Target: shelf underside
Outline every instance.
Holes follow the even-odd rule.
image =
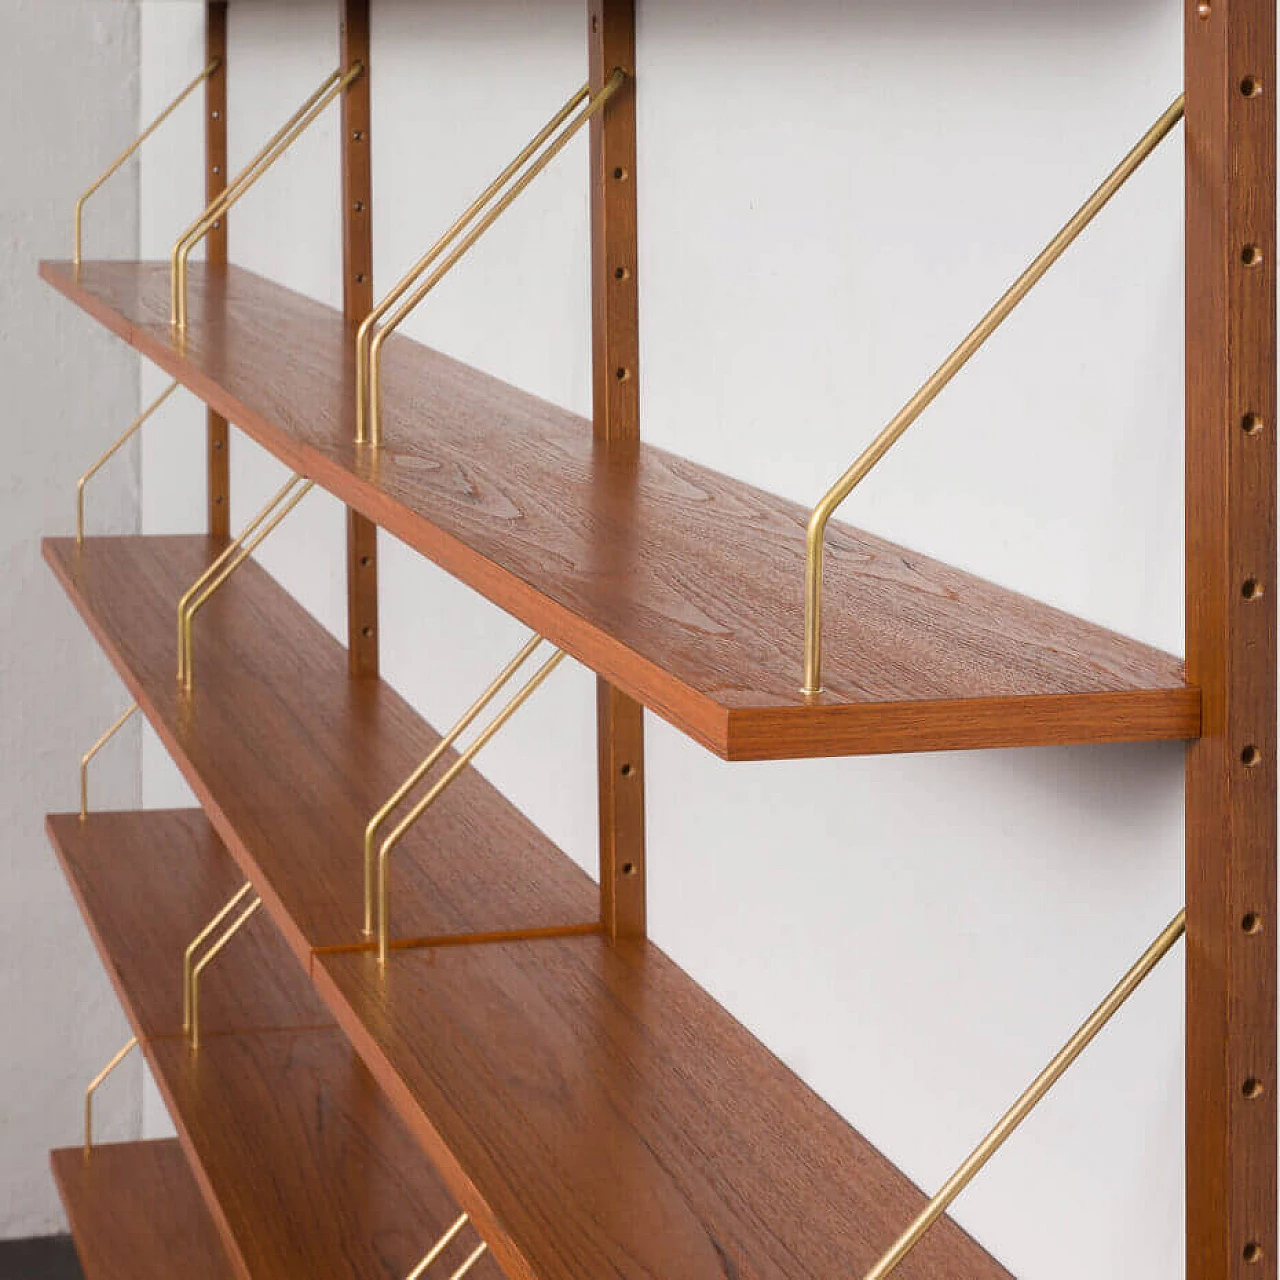
[[[179,1132],[196,1181],[236,1273],[248,1280],[287,1280],[322,1276],[329,1280],[402,1280],[458,1214],[455,1204],[261,911],[209,967],[202,982],[201,1045],[194,1052],[181,1033],[180,976],[183,948],[241,880],[200,812],[177,811],[50,817],[49,834]],[[479,1280],[501,1280],[496,1265],[488,1259],[472,1273]],[[88,1164],[114,1159],[111,1147],[97,1148]],[[148,1211],[156,1217],[169,1213],[163,1196]]]
[[[55,1150],[51,1154],[52,1171],[71,1227],[85,1280],[232,1280],[235,1276],[178,1142],[167,1140],[99,1146],[88,1159],[81,1148]]]
[[[200,266],[191,272],[189,329],[179,346],[169,325],[169,265],[153,263],[44,263],[44,278],[280,458],[540,632],[717,754],[746,759],[1192,737],[1199,732],[1199,697],[1177,659],[844,525],[833,525],[828,538],[824,626],[826,694],[809,703],[800,695],[804,509],[651,446],[622,454],[593,444],[590,423],[398,335],[385,346],[384,448],[376,452],[354,446],[354,334],[340,313],[243,270]]]
[[[346,1036],[457,1202],[469,1212],[511,1280],[573,1280],[606,1275],[712,1280],[799,1280],[864,1273],[924,1203],[922,1194],[653,946],[592,935],[396,949],[383,973],[367,947],[304,952],[319,996],[342,1031],[281,1030],[266,1038],[300,1056],[312,1036]],[[340,648],[262,570],[246,565],[201,615],[196,632],[196,696],[183,712],[174,682],[172,626],[154,653],[148,638],[215,546],[203,537],[48,542],[45,553],[190,778],[243,870],[285,889],[263,900],[302,954],[317,920],[346,931],[358,927],[360,875],[346,872],[352,834],[382,796],[384,781],[351,799],[366,770],[377,774],[406,733],[422,748],[431,732],[379,682],[350,677]],[[472,773],[473,798],[453,818],[442,813],[416,873],[398,863],[393,879],[393,918],[421,914],[432,933],[485,934],[508,912],[549,924],[596,917],[595,887]],[[901,1280],[1007,1280],[1007,1273],[953,1224],[945,1220],[902,1266]],[[137,936],[155,912],[117,887],[114,924],[89,911],[100,946],[158,953],[160,942]],[[190,821],[181,858],[217,847],[195,816],[91,814],[85,824],[65,818],[61,841],[133,823]],[[223,992],[266,981],[269,989],[246,996],[252,1008],[277,1002],[265,969],[289,967],[231,947],[224,955]],[[197,1084],[181,1041],[168,1038],[152,1056],[176,1111]],[[118,885],[156,865],[144,855],[92,855],[85,849],[78,893],[100,876]],[[213,1035],[200,1069],[212,1068],[243,1037]],[[165,1010],[172,995],[138,989],[125,1004]],[[346,1068],[335,1044],[332,1063],[304,1059],[303,1076]],[[268,1069],[237,1058],[226,1071],[266,1080]],[[324,814],[294,849],[297,827],[314,807]],[[126,989],[130,962],[122,954],[107,964]],[[207,891],[215,899],[237,879],[226,870]],[[369,721],[350,755],[339,741]],[[172,883],[205,880],[195,870]]]

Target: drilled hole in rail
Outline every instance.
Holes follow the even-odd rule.
[[[626,266],[621,266],[615,269],[614,276],[617,281],[624,281],[630,278],[630,271]]]
[[[372,562],[371,557],[367,555],[364,555],[359,558],[359,566],[362,568],[368,568]]]
[[[1249,1078],[1244,1083],[1242,1087],[1242,1092],[1245,1098],[1249,1100],[1255,1100],[1261,1098],[1264,1092],[1264,1087],[1261,1081],[1255,1078]]]
[[[1246,768],[1255,768],[1262,762],[1262,751],[1255,745],[1250,744],[1244,748],[1241,754],[1241,758],[1242,762]]]
[[[1242,931],[1251,935],[1259,933],[1262,927],[1261,917],[1258,913],[1250,912],[1242,916],[1241,925]]]
[[[620,166],[615,168],[613,175],[614,179],[618,181],[625,181],[628,176],[628,171],[623,167]]]
[[[619,367],[615,373],[616,380],[620,382],[626,382],[631,376],[631,371],[625,367]]]
[[[634,876],[636,872],[636,868],[634,863],[628,862],[623,865],[622,870],[624,876]]]
[[[362,628],[362,636],[367,639],[373,638],[373,628],[368,626]]]
[[[1255,244],[1249,244],[1244,247],[1241,257],[1244,264],[1249,267],[1254,267],[1260,265],[1263,259],[1263,253],[1261,247]]]
[[[1263,429],[1263,421],[1261,415],[1254,413],[1249,413],[1243,417],[1241,425],[1244,432],[1249,435],[1255,435],[1260,433]]]
[[[1243,96],[1250,98],[1261,95],[1262,91],[1262,85],[1259,78],[1252,76],[1248,76],[1243,79],[1241,83],[1240,90]]]
[[[1260,581],[1255,578],[1249,578],[1244,581],[1241,589],[1243,598],[1247,601],[1255,601],[1261,599],[1264,594],[1264,589]]]
[[[626,763],[621,766],[620,771],[622,777],[630,777],[633,771],[633,767],[630,763]]]
[[[1262,1260],[1263,1254],[1262,1246],[1256,1242],[1250,1242],[1244,1246],[1242,1253],[1243,1260],[1247,1263],[1254,1264]]]

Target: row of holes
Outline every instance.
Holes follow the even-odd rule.
[[[1265,1085],[1257,1077],[1248,1077],[1242,1085],[1242,1095],[1246,1100],[1254,1101],[1264,1097]],[[1249,244],[1242,249],[1241,260],[1246,268],[1260,267],[1264,257],[1261,246]],[[1256,578],[1250,577],[1242,584],[1242,595],[1245,601],[1258,601],[1265,592],[1262,583]],[[1240,92],[1246,99],[1260,96],[1263,90],[1262,82],[1258,77],[1250,75],[1240,81]],[[1261,1244],[1250,1240],[1243,1247],[1241,1256],[1245,1264],[1256,1264],[1262,1260],[1264,1252]],[[1245,434],[1251,436],[1261,433],[1264,425],[1260,415],[1251,412],[1242,417],[1241,426]],[[1244,748],[1240,758],[1247,769],[1257,768],[1262,762],[1262,752],[1256,745],[1250,744]],[[1241,922],[1242,931],[1247,935],[1258,935],[1262,929],[1262,921],[1259,913],[1249,912],[1244,915]],[[1212,10],[1209,4],[1201,3],[1198,10],[1201,19],[1207,18]]]

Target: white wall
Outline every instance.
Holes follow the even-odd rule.
[[[639,40],[643,417],[646,438],[797,499],[812,502],[1178,92],[1181,13],[1173,0],[899,0],[888,6],[829,0],[641,0]],[[653,937],[913,1178],[935,1187],[1182,903],[1182,752],[1176,745],[1000,752],[728,767],[652,717],[647,724],[650,915]],[[1163,149],[849,506],[848,519],[1174,651],[1182,640],[1181,139]],[[957,1217],[1024,1280],[1162,1279],[1182,1273],[1181,962],[1159,972],[957,1207]],[[582,0],[375,0],[373,35],[376,263],[384,289],[585,76]],[[583,413],[590,408],[586,155],[577,144],[413,320],[410,331],[454,354]],[[385,536],[382,541],[382,641],[386,676],[438,724],[449,722],[513,647],[517,626]],[[592,678],[563,672],[483,758],[483,769],[587,868],[596,861]],[[233,259],[331,303],[341,296],[335,114],[245,200],[232,219]],[[333,3],[231,6],[230,142],[240,163],[337,62]],[[273,537],[262,559],[335,633],[344,635],[341,509],[317,495]],[[149,532],[201,526],[201,419],[193,407],[182,426],[147,438],[143,521]],[[151,153],[144,175],[143,251],[159,257],[199,200],[196,142],[168,140]],[[202,58],[195,10],[144,4],[143,97],[159,99]],[[234,519],[244,519],[278,481],[279,468],[240,436],[233,447]],[[182,792],[155,745],[145,754],[146,798],[156,804]]]
[[[71,256],[72,207],[77,196],[137,131],[138,16],[130,7],[77,0],[7,0],[0,8],[0,120],[0,379],[5,401],[5,459],[0,481],[0,811],[0,1239],[60,1230],[64,1220],[48,1168],[48,1149],[80,1142],[82,1089],[129,1033],[43,830],[43,814],[76,808],[79,756],[129,702],[123,689],[39,556],[40,536],[74,533],[75,479],[131,420],[137,407],[137,363],[124,348],[36,279],[37,259]],[[132,256],[137,247],[137,171],[130,168],[89,204],[85,248],[98,255]],[[137,530],[137,454],[132,450],[116,460],[88,490],[89,523],[95,533]],[[91,796],[96,807],[136,807],[140,791],[137,729],[127,731],[94,764]],[[139,1078],[132,1063],[103,1091],[99,1113],[102,1137],[123,1139],[139,1132]]]

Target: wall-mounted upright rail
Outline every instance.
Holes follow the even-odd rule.
[[[227,0],[208,0],[206,7],[206,55],[211,63],[216,60],[217,68],[206,82],[205,107],[205,197],[207,206],[219,198],[227,187],[227,104]],[[228,537],[230,532],[230,433],[227,419],[212,409],[206,408],[208,529],[213,537]],[[214,265],[227,265],[229,252],[229,218],[225,214],[210,231],[205,242],[206,261]]]
[[[1187,749],[1185,838],[1187,894],[1186,1079],[1187,1276],[1199,1280],[1273,1280],[1277,1274],[1277,1099],[1276,692],[1276,238],[1276,6],[1273,0],[1184,0],[1186,94],[1186,651],[1188,675],[1202,690],[1202,731]]]
[[[597,93],[616,67],[626,72],[626,83],[591,123],[592,314],[593,432],[596,439],[622,455],[640,442],[639,317],[636,108],[635,0],[588,0],[590,89]],[[640,937],[646,934],[645,771],[643,707],[603,678],[597,678],[597,754],[601,917],[608,935]]]

